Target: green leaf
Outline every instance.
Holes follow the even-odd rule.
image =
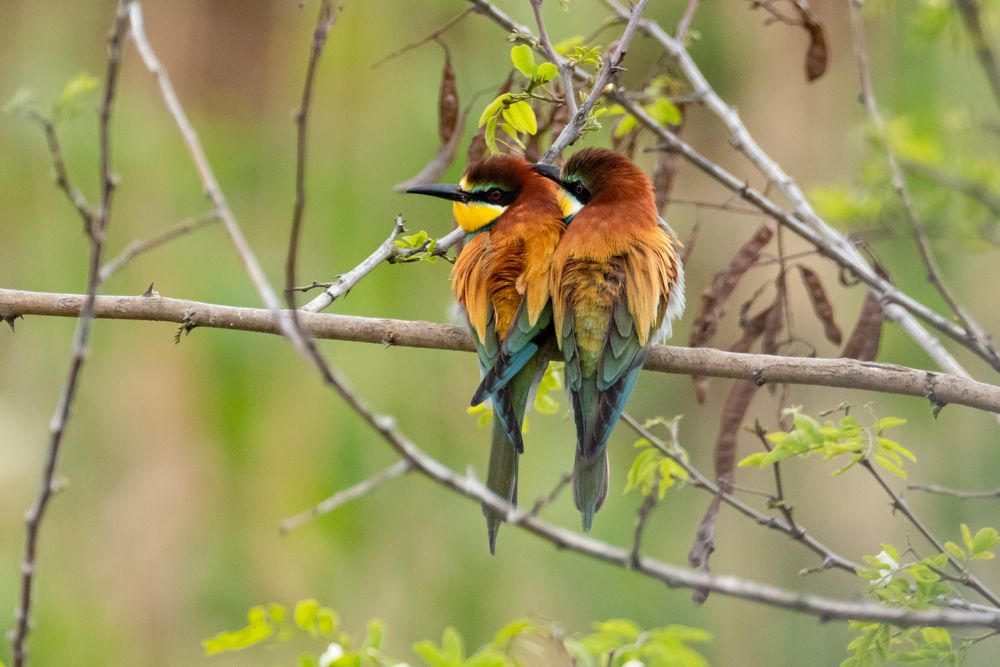
[[[636,623],[628,619],[611,619],[601,622],[595,623],[595,629],[601,632],[605,633],[618,635],[629,641],[633,641],[638,638],[642,630]]]
[[[557,53],[564,56],[570,53],[573,48],[582,46],[584,42],[584,37],[581,35],[574,35],[559,42],[553,45],[553,47]]]
[[[536,390],[534,405],[535,411],[541,414],[555,414],[560,409],[557,397],[562,395],[564,366],[564,362],[549,362]]]
[[[319,608],[316,619],[316,623],[319,634],[326,636],[332,636],[339,624],[339,619],[335,611],[327,607]]]
[[[906,420],[895,417],[887,417],[880,419],[873,424],[872,428],[876,430],[883,430],[898,427],[906,424]]]
[[[457,663],[462,661],[464,653],[464,643],[462,637],[454,627],[450,626],[445,628],[442,637],[442,648],[446,658]]]
[[[966,548],[969,553],[974,553],[973,538],[970,529],[967,524],[963,523],[960,525],[963,541]]]
[[[622,137],[633,131],[637,127],[638,121],[633,115],[625,115],[616,125],[613,131],[613,137],[618,138]]]
[[[385,634],[385,627],[383,622],[379,619],[370,619],[366,627],[366,638],[364,644],[364,649],[381,649]]]
[[[426,662],[425,663],[431,667],[448,667],[448,662],[438,647],[432,642],[428,640],[423,640],[412,645],[413,652]]]
[[[309,654],[305,653],[300,653],[298,663],[299,667],[318,667],[318,663],[315,657]]]
[[[549,62],[545,62],[537,66],[534,80],[540,83],[545,83],[555,78],[558,74],[558,67],[554,64]]]
[[[537,130],[537,122],[534,110],[527,101],[522,100],[509,105],[505,108],[502,113],[504,119],[520,132],[522,132],[532,135],[536,134]]]
[[[317,636],[316,622],[320,606],[318,601],[314,599],[308,599],[297,602],[294,612],[294,620],[296,626],[313,636]]]
[[[944,545],[946,550],[950,554],[955,558],[963,561],[967,559],[967,556],[964,550],[958,545],[954,542],[950,541],[946,541]]]
[[[681,113],[678,107],[670,100],[666,98],[658,98],[650,105],[645,107],[648,113],[660,123],[666,125],[680,125],[682,118]]]
[[[500,153],[500,152],[497,146],[496,138],[497,116],[493,116],[487,121],[484,135],[484,139],[490,154],[495,155]]]
[[[504,626],[496,632],[491,642],[497,646],[505,646],[510,640],[532,628],[536,625],[531,618],[522,618],[511,622]]]
[[[757,466],[762,467],[766,464],[762,463],[769,453],[764,451],[762,452],[757,452],[746,457],[739,461],[737,465],[740,467],[744,467]]]
[[[978,554],[983,553],[1000,542],[1000,535],[997,530],[991,527],[988,527],[978,530],[972,541],[972,554]]]
[[[538,67],[535,62],[532,50],[528,45],[516,45],[511,50],[510,54],[513,65],[525,76],[530,79],[534,78]]]
[[[287,614],[287,610],[285,606],[275,603],[271,603],[268,607],[268,615],[271,620],[276,623],[283,623]]]
[[[885,456],[877,454],[873,456],[873,460],[880,466],[889,472],[901,478],[906,479],[908,474]]]
[[[512,98],[509,93],[503,93],[490,102],[483,111],[478,121],[477,127],[483,127],[491,118],[495,118],[505,103]]]
[[[64,88],[60,97],[53,106],[53,120],[72,118],[80,114],[85,106],[93,97],[99,89],[100,84],[96,78],[86,73],[81,73],[69,81]]]

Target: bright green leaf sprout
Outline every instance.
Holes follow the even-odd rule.
[[[835,470],[832,474],[839,475],[864,460],[869,459],[878,466],[899,477],[906,478],[907,474],[903,468],[904,460],[916,461],[915,455],[900,444],[881,435],[883,431],[906,424],[905,420],[893,417],[876,420],[869,428],[862,428],[857,419],[851,415],[846,415],[836,424],[830,420],[822,424],[794,408],[785,412],[793,416],[794,427],[792,431],[770,433],[765,437],[774,445],[770,451],[754,453],[741,460],[738,465],[742,467],[756,466],[762,468],[792,457],[807,457],[814,453],[822,453],[824,461],[843,456],[847,457],[848,463]]]
[[[69,81],[64,88],[60,97],[55,103],[52,110],[53,121],[58,122],[59,120],[72,118],[79,115],[92,99],[99,89],[100,85],[96,78],[86,73],[81,73]]]

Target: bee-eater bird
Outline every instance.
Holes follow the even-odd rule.
[[[684,272],[678,253],[680,242],[658,214],[652,183],[645,173],[624,155],[605,149],[587,148],[573,155],[561,174],[553,166],[537,165],[538,171],[561,184],[560,205],[565,212],[567,228],[552,259],[551,290],[554,331],[565,362],[565,379],[575,417],[577,444],[574,472],[574,500],[582,515],[583,528],[589,531],[594,515],[605,499],[608,484],[607,441],[631,394],[650,346],[659,338],[671,335],[671,321],[682,314],[684,306]]]
[[[516,370],[501,387],[483,394],[475,404],[492,396],[494,409],[487,487],[498,496],[516,505],[519,455],[523,450],[521,428],[528,398],[547,365],[549,355],[537,353],[545,330],[551,327],[550,288],[551,259],[564,229],[563,214],[557,202],[558,186],[535,170],[529,162],[517,156],[492,156],[470,166],[458,185],[430,185],[411,188],[406,192],[451,199],[455,221],[469,234],[452,270],[452,290],[468,321],[483,376],[495,366],[504,344],[513,345],[505,353],[518,354]],[[503,516],[484,505],[491,554],[495,551],[496,536]]]

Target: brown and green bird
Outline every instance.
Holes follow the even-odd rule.
[[[528,398],[545,369],[550,355],[539,351],[552,336],[550,294],[552,257],[564,229],[556,184],[536,171],[528,161],[516,156],[492,156],[470,166],[458,185],[432,185],[410,188],[407,192],[451,199],[455,221],[469,234],[452,270],[452,288],[468,322],[484,377],[496,367],[514,369],[494,387],[477,392],[473,405],[492,397],[494,413],[487,487],[498,496],[516,505],[519,455],[523,450],[521,427]],[[491,554],[495,549],[496,535],[503,517],[484,505]]]
[[[684,306],[684,274],[678,251],[680,245],[671,228],[659,217],[652,184],[646,174],[624,155],[605,149],[587,148],[573,155],[561,173],[554,167],[539,164],[537,170],[561,185],[560,202],[568,224],[552,260],[551,287],[554,332],[565,361],[565,378],[575,417],[577,442],[574,471],[574,499],[587,531],[606,496],[608,483],[607,441],[631,394],[650,346],[657,340],[671,335],[671,321],[682,314]]]

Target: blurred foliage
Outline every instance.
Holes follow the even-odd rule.
[[[449,626],[443,631],[440,644],[430,640],[417,641],[411,648],[426,667],[519,667],[524,664],[523,651],[541,660],[541,646],[532,646],[534,640],[543,638],[556,645],[556,651],[582,667],[707,667],[708,661],[691,645],[709,643],[712,635],[702,630],[676,625],[645,630],[628,619],[613,619],[593,623],[593,632],[582,636],[570,635],[559,626],[529,618],[520,618],[499,629],[490,642],[469,652],[464,638],[456,628]],[[296,603],[293,621],[289,621],[286,607],[276,603],[253,608],[248,613],[248,626],[235,631],[221,633],[203,642],[206,655],[241,651],[253,647],[275,649],[304,633],[326,647],[321,655],[308,652],[299,653],[299,667],[407,667],[405,663],[382,653],[385,625],[377,619],[369,621],[364,642],[355,650],[353,637],[337,630],[337,614],[311,598]]]

